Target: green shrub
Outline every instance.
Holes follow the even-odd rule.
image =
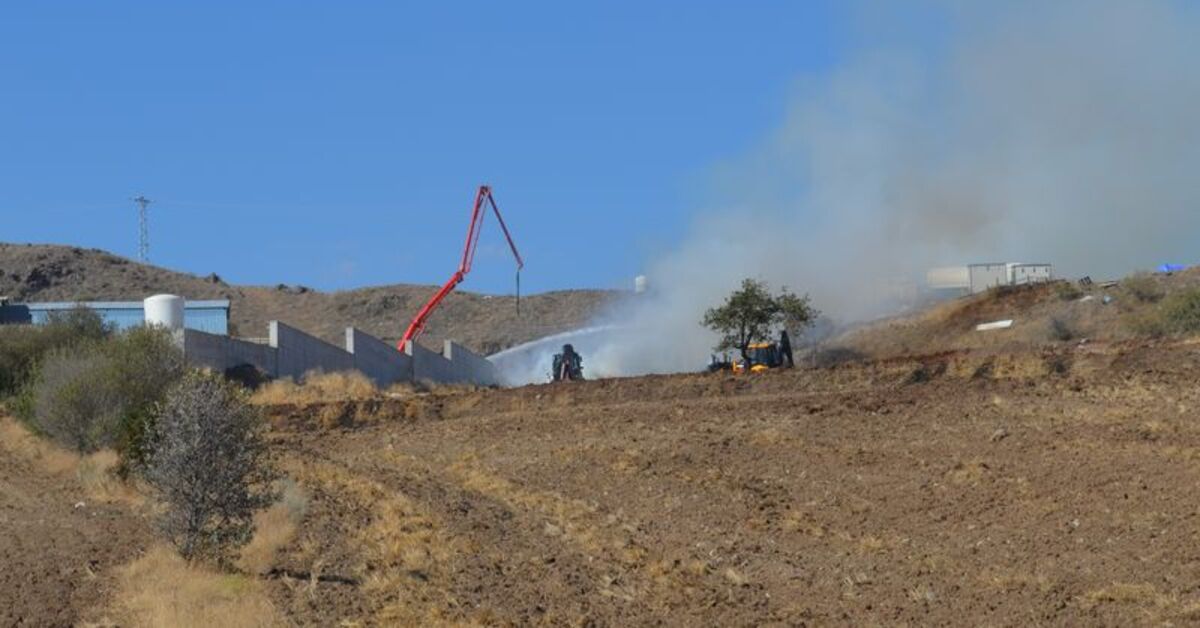
[[[82,307],[66,311],[52,313],[48,324],[35,326],[27,325],[0,327],[0,398],[19,395],[36,379],[38,363],[47,354],[54,349],[97,342],[111,335],[112,329],[92,310]]]
[[[163,401],[167,390],[183,376],[185,369],[182,353],[167,332],[153,328],[136,327],[100,341],[80,342],[53,349],[39,361],[36,380],[15,398],[14,408],[39,432],[67,446],[86,453],[101,447],[115,446],[121,457],[121,471],[126,474],[144,462],[147,453],[145,439],[157,405]]]
[[[1166,298],[1161,306],[1161,315],[1164,327],[1171,333],[1183,335],[1188,335],[1200,332],[1200,289],[1192,289],[1172,294]]]
[[[136,327],[117,335],[104,345],[104,352],[110,359],[111,378],[122,405],[117,437],[115,444],[122,460],[121,471],[126,473],[142,464],[147,456],[145,439],[157,407],[165,398],[167,391],[182,378],[186,370],[182,352],[167,331],[155,328]]]
[[[1055,291],[1059,299],[1063,301],[1073,301],[1079,299],[1083,293],[1073,282],[1067,281],[1058,281],[1055,285]]]
[[[1124,315],[1122,319],[1123,324],[1133,335],[1157,338],[1166,335],[1168,330],[1161,312],[1155,308],[1147,308]]]
[[[1140,272],[1123,279],[1120,283],[1121,288],[1128,294],[1138,301],[1144,303],[1155,303],[1164,297],[1164,290],[1152,274]]]
[[[82,453],[89,453],[115,443],[123,405],[112,377],[111,359],[93,345],[52,349],[42,360],[37,381],[33,386],[32,392],[34,425],[39,432],[60,444]]]

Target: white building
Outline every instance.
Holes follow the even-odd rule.
[[[998,286],[1010,285],[1019,285],[1049,281],[1053,279],[1052,265],[1044,263],[1021,263],[1011,262],[1005,263],[996,262],[971,264],[964,266],[941,267],[928,270],[926,276],[927,287],[931,292],[951,295],[956,294],[979,293]]]

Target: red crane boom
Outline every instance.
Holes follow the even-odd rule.
[[[483,184],[478,190],[474,203],[461,261],[457,270],[435,295],[427,302],[412,321],[398,344],[398,350],[404,351],[408,342],[416,340],[423,332],[428,318],[450,292],[465,279],[472,266],[485,215],[489,206],[495,215],[517,262],[518,282],[518,300],[519,298],[519,273],[523,266],[523,260],[499,211],[489,186]]]

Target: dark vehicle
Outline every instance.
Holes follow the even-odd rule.
[[[732,371],[734,362],[729,358],[728,354],[722,354],[719,359],[717,355],[713,354],[712,353],[710,362],[707,367],[707,371],[711,373],[727,371]]]

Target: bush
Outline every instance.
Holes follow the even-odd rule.
[[[1143,303],[1153,303],[1159,301],[1164,295],[1164,290],[1152,274],[1140,272],[1123,279],[1120,283],[1121,288],[1136,300]]]
[[[1083,294],[1081,290],[1073,283],[1069,281],[1058,281],[1055,285],[1055,291],[1059,299],[1063,301],[1073,301],[1079,299]]]
[[[266,423],[237,387],[215,375],[191,372],[171,390],[149,433],[150,452],[146,475],[148,480],[161,494],[167,506],[161,522],[163,531],[185,559],[192,560],[204,559],[228,566],[237,549],[251,540],[254,529],[254,512],[270,505],[275,498],[270,486],[275,477],[265,438]]]
[[[115,444],[122,460],[121,470],[124,474],[144,463],[147,453],[146,436],[154,417],[155,407],[164,400],[169,389],[183,377],[186,369],[183,354],[167,331],[155,328],[136,327],[116,336],[104,346],[104,352],[110,359],[110,380],[121,401],[120,421]]]
[[[1049,335],[1052,340],[1064,342],[1072,340],[1076,335],[1071,325],[1066,319],[1055,317],[1049,321]]]
[[[1122,320],[1125,327],[1134,335],[1156,338],[1166,335],[1167,329],[1161,312],[1151,308],[1129,313]]]
[[[36,326],[0,326],[0,398],[19,394],[31,384],[36,377],[38,364],[46,354],[55,349],[93,343],[108,337],[112,331],[94,311],[82,307],[72,310],[53,313],[47,324]]]
[[[1200,289],[1193,289],[1172,294],[1164,301],[1161,307],[1161,315],[1163,324],[1167,331],[1177,334],[1186,335],[1200,332]]]
[[[115,442],[122,409],[121,399],[111,377],[111,360],[94,347],[56,348],[44,358],[38,379],[32,390],[33,424],[36,430],[62,445],[83,453],[90,453]]]
[[[182,354],[168,333],[157,329],[137,327],[99,342],[87,342],[88,336],[77,337],[74,344],[53,349],[41,361],[36,379],[14,403],[14,409],[28,420],[33,428],[59,442],[83,452],[89,452],[102,447],[115,446],[121,457],[121,471],[126,474],[145,459],[145,435],[156,405],[162,401],[168,389],[182,377],[185,368]]]

